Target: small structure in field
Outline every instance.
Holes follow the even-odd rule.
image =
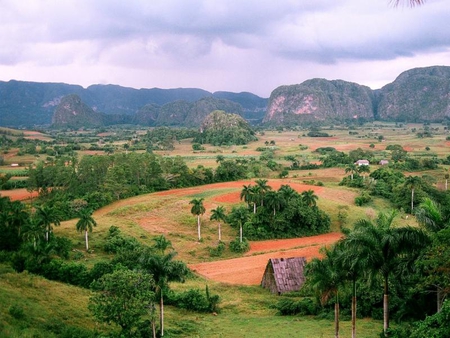
[[[354,164],[360,166],[364,165],[368,165],[371,163],[367,160],[359,160],[354,163]]]
[[[270,290],[271,292],[279,295],[283,293],[300,290],[305,281],[304,272],[304,268],[307,260],[303,257],[292,257],[290,258],[273,258],[269,260],[262,278],[261,285],[262,287]]]
[[[385,165],[389,164],[389,161],[387,160],[381,160],[379,163],[379,165]]]

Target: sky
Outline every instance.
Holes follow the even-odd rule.
[[[268,98],[272,91],[282,85],[298,84],[311,78],[339,79],[365,85],[375,90],[393,81],[401,73],[411,68],[439,65],[450,66],[450,0],[427,0],[423,5],[412,7],[404,0],[396,7],[388,0],[135,0],[0,0],[0,81],[12,80],[77,84],[86,87],[93,84],[114,84],[135,88],[201,88],[208,91],[250,92]]]

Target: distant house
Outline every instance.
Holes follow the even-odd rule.
[[[367,160],[359,160],[354,163],[354,164],[360,166],[364,165],[368,165],[371,163]]]
[[[385,165],[389,164],[389,161],[387,160],[381,160],[379,163],[379,165]]]
[[[306,260],[304,257],[293,257],[289,258],[275,258],[269,259],[261,281],[261,287],[268,289],[273,293],[280,294],[293,291],[298,291],[305,282],[304,271]]]
[[[20,165],[17,163],[13,163],[12,162],[11,167],[17,167]]]

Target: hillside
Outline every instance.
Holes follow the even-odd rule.
[[[447,119],[450,115],[450,67],[440,66],[411,69],[399,75],[394,82],[385,86],[380,90],[372,90],[368,87],[354,83],[338,80],[312,79],[296,85],[280,86],[273,91],[270,97],[266,114],[262,122],[279,125],[288,124],[300,124],[305,121],[330,121],[354,119],[412,122],[440,122]]]
[[[66,95],[77,94],[82,102],[96,112],[100,112],[106,115],[105,124],[132,123],[150,126],[177,126],[198,127],[203,119],[214,110],[222,110],[240,115],[250,122],[274,125],[292,125],[301,124],[307,121],[340,121],[352,119],[412,122],[441,122],[450,117],[450,66],[433,66],[408,70],[399,75],[395,81],[377,90],[354,83],[341,80],[311,79],[299,84],[281,86],[273,90],[268,100],[248,92],[236,93],[220,91],[213,93],[200,89],[190,88],[166,89],[136,89],[123,87],[116,85],[93,85],[85,89],[81,86],[58,83],[41,83],[14,81],[0,82],[0,126],[13,127],[32,127],[38,125],[49,125],[56,107]]]

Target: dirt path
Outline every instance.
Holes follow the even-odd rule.
[[[250,250],[245,257],[221,261],[194,264],[188,265],[192,270],[208,279],[224,283],[244,285],[259,285],[267,263],[270,258],[275,258],[304,257],[308,260],[315,257],[320,257],[319,251],[321,246],[329,245],[340,239],[342,235],[339,233],[329,233],[321,235],[302,238],[268,241],[252,242]],[[268,253],[256,254],[263,251]]]

